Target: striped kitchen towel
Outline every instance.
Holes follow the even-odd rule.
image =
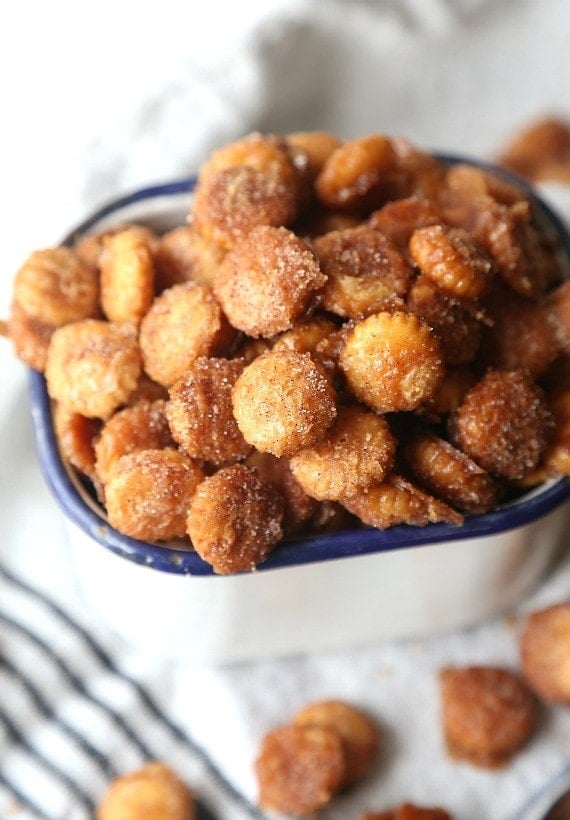
[[[159,692],[167,690],[165,669],[154,675],[154,687],[138,680],[80,620],[69,615],[54,599],[0,564],[0,817],[5,819],[84,820],[93,816],[94,809],[112,778],[156,758],[168,763],[200,793],[199,820],[260,818],[264,817],[231,783],[204,750],[173,717]]]

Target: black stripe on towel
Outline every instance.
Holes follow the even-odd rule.
[[[59,729],[73,742],[77,745],[88,758],[99,768],[106,779],[111,779],[117,776],[117,771],[107,756],[91,744],[89,740],[63,718],[55,713],[40,691],[28,677],[14,664],[6,658],[0,656],[0,667],[4,668],[14,680],[18,681],[25,690],[39,713]]]
[[[43,592],[16,576],[0,564],[0,575],[18,589],[40,602],[79,636],[89,648],[104,668],[133,687],[142,702],[152,716],[166,727],[178,741],[184,745],[199,759],[213,779],[224,791],[243,811],[256,820],[263,820],[267,816],[243,796],[223,774],[201,746],[167,716],[147,690],[135,679],[120,669],[111,657],[95,639],[78,623],[74,620],[54,601]],[[146,757],[153,757],[147,753]]]
[[[24,809],[34,815],[41,820],[53,820],[26,795],[5,776],[0,769],[0,786],[13,797],[14,805],[14,812]]]
[[[118,712],[90,693],[86,688],[83,682],[59,656],[55,654],[47,643],[28,628],[11,617],[0,611],[0,621],[15,631],[25,636],[25,638],[39,648],[60,671],[72,688],[81,694],[84,698],[107,714],[122,731],[144,759],[152,759],[152,753],[146,745]]]
[[[29,742],[9,716],[0,707],[0,721],[4,726],[11,740],[21,746],[33,760],[52,775],[56,779],[66,787],[69,792],[75,796],[86,809],[92,813],[94,811],[95,805],[91,797],[72,779],[48,758],[31,744]]]

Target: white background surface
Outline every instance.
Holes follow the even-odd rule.
[[[374,131],[408,135],[421,146],[490,157],[520,124],[548,112],[570,116],[570,7],[565,0],[409,0],[389,2],[291,1],[182,3],[38,2],[6,0],[0,5],[0,75],[2,108],[0,132],[0,316],[6,315],[12,274],[31,249],[56,243],[65,232],[97,206],[140,185],[192,172],[215,145],[253,129],[283,131],[324,127],[346,138]],[[251,763],[260,735],[308,700],[329,696],[346,697],[380,715],[386,729],[385,753],[376,778],[336,804],[325,817],[350,819],[366,807],[380,809],[405,799],[448,806],[461,820],[505,820],[519,816],[526,803],[569,762],[570,716],[562,709],[551,710],[534,743],[502,774],[452,764],[444,756],[436,720],[435,672],[442,664],[481,663],[516,664],[515,633],[503,619],[473,630],[425,641],[377,646],[365,651],[272,661],[225,670],[157,667],[142,656],[123,657],[152,685],[240,790],[254,797]],[[73,580],[68,569],[60,517],[38,473],[26,410],[23,371],[6,343],[0,343],[0,558],[74,607]],[[565,568],[524,605],[528,608],[570,594],[570,573]],[[568,190],[551,187],[546,193],[570,217]],[[0,761],[13,766],[9,744]],[[227,807],[224,818],[243,817]]]

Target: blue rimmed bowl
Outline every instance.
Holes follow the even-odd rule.
[[[495,512],[467,517],[462,527],[438,523],[424,527],[400,526],[386,531],[362,528],[283,542],[254,572],[220,577],[193,550],[144,542],[124,536],[109,525],[102,507],[72,468],[61,460],[54,433],[50,402],[42,374],[29,371],[29,395],[39,460],[44,475],[68,523],[70,552],[86,601],[96,614],[128,640],[158,654],[216,663],[358,645],[385,638],[424,634],[470,624],[509,608],[542,578],[560,546],[566,522],[566,502],[570,495],[570,484],[564,479],[548,482]],[[64,240],[70,242],[88,233],[135,221],[162,232],[185,222],[196,180],[190,178],[141,189],[98,210]],[[565,259],[570,266],[570,238],[563,224],[547,205],[533,194],[544,227],[559,238]]]

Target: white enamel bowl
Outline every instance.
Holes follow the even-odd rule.
[[[93,613],[129,641],[159,656],[185,658],[196,662],[214,664],[358,645],[401,636],[417,636],[468,625],[507,610],[539,582],[553,561],[564,537],[570,488],[566,480],[552,481],[510,504],[485,515],[468,516],[462,527],[436,523],[422,528],[401,526],[385,531],[363,528],[282,543],[255,572],[219,577],[194,552],[138,541],[121,535],[108,524],[103,510],[73,470],[61,461],[53,430],[50,404],[42,374],[29,371],[29,393],[39,459],[43,473],[68,522],[70,552],[85,600]],[[127,222],[143,222],[162,232],[186,221],[195,180],[188,179],[140,190],[99,210],[65,240]],[[560,237],[566,257],[570,259],[570,238],[557,218],[540,200],[536,201],[547,225]]]

